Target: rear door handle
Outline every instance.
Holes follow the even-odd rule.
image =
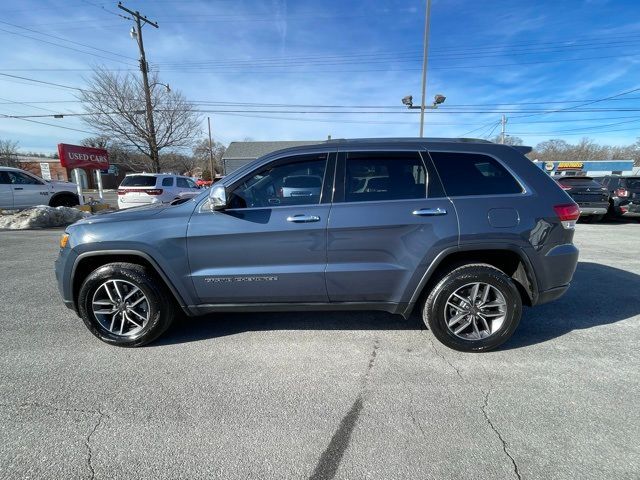
[[[23,190],[23,187],[14,187],[14,190]]]
[[[444,215],[447,213],[446,209],[441,208],[437,207],[439,208],[429,208],[419,209],[412,211],[413,215],[422,216],[435,216]]]
[[[289,222],[296,223],[308,223],[321,221],[319,216],[312,215],[298,214],[300,215],[295,215],[287,217],[287,221]]]

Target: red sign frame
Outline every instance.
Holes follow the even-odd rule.
[[[58,145],[58,154],[62,166],[70,169],[77,168],[99,169],[101,170],[108,169],[109,165],[109,158],[108,151],[103,149],[66,144],[62,143]]]

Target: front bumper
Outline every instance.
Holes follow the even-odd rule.
[[[66,307],[75,310],[75,306],[73,300],[73,287],[71,282],[73,267],[77,258],[77,254],[70,247],[66,247],[61,249],[58,257],[55,261],[54,268],[59,292]]]

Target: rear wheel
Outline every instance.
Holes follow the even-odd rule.
[[[123,347],[134,347],[144,345],[158,338],[170,326],[174,316],[174,305],[170,294],[160,280],[141,265],[125,263],[112,263],[99,268],[90,274],[81,286],[78,299],[79,312],[85,324],[92,333],[104,342]]]
[[[58,195],[51,200],[50,205],[52,207],[57,207],[61,206],[68,207],[73,207],[79,204],[78,196],[70,193],[68,194],[64,194]]]
[[[449,347],[460,351],[473,352],[487,351],[497,347],[509,339],[517,327],[521,317],[522,305],[520,294],[512,279],[496,268],[486,264],[474,264],[460,267],[447,274],[428,295],[423,308],[423,320],[438,340]]]

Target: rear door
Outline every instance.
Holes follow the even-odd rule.
[[[340,151],[336,171],[335,195],[328,226],[327,263],[326,278],[329,297],[332,302],[407,303],[428,266],[443,248],[457,245],[458,229],[456,214],[451,202],[446,198],[431,165],[417,149],[395,149],[386,151],[357,149]]]
[[[13,208],[13,191],[8,174],[4,171],[0,171],[0,208],[4,208],[9,209]]]
[[[198,208],[191,217],[188,229],[188,252],[194,287],[201,304],[225,304],[327,302],[328,298],[325,283],[326,249],[326,227],[330,209],[330,190],[307,196],[283,196],[284,179],[291,176],[322,177],[325,185],[332,187],[335,155],[324,151],[309,153],[278,158],[243,177],[227,187],[228,208],[222,211],[213,211],[205,205]]]

